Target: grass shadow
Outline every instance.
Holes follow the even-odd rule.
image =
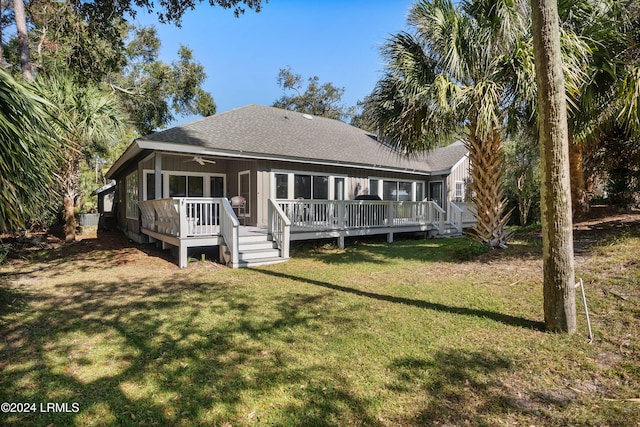
[[[489,251],[485,247],[465,237],[444,239],[426,239],[413,236],[405,236],[398,238],[393,243],[387,243],[385,239],[378,236],[372,236],[364,238],[352,238],[352,242],[347,242],[344,249],[338,249],[334,244],[323,241],[315,241],[298,243],[292,247],[292,257],[296,258],[317,260],[327,264],[337,265],[366,263],[387,264],[400,261],[439,262],[457,263],[478,260]]]
[[[319,364],[301,364],[281,347],[297,345],[294,330],[312,329],[319,319],[305,307],[318,303],[323,295],[302,295],[272,296],[268,302],[258,301],[224,282],[184,280],[177,275],[174,279],[154,282],[152,278],[138,282],[76,282],[55,286],[50,296],[39,298],[38,309],[23,317],[10,316],[22,310],[27,301],[13,290],[2,290],[2,301],[21,297],[22,305],[3,309],[5,327],[0,359],[3,375],[0,381],[0,400],[16,402],[78,402],[81,413],[0,414],[0,424],[5,425],[152,425],[222,425],[234,420],[233,424],[261,420],[287,420],[288,425],[328,425],[343,417],[374,426],[381,424],[369,414],[367,398],[351,393],[349,380]],[[244,404],[246,397],[276,394],[289,389],[290,399],[281,406],[247,408]],[[333,387],[327,387],[315,379],[323,379]],[[22,387],[26,383],[41,385],[37,387]]]
[[[401,304],[444,313],[488,319],[510,326],[518,327],[542,331],[544,330],[544,323],[507,314],[484,310],[462,307],[448,306],[448,305],[420,300],[376,293],[346,286],[288,274],[266,269],[255,268],[254,271],[258,271],[263,274],[283,279],[304,283],[354,295],[395,304]]]

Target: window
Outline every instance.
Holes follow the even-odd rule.
[[[457,202],[463,202],[464,200],[465,188],[464,189],[465,186],[463,181],[456,181],[455,184],[455,198]]]
[[[163,171],[161,177],[160,195],[156,195],[155,178],[156,178],[155,171],[151,170],[144,170],[143,177],[143,200],[147,200],[160,199],[168,197],[225,197],[226,193],[226,177],[222,174],[200,173],[176,171]]]
[[[138,175],[137,171],[127,176],[125,184],[126,190],[126,217],[132,219],[138,219],[138,211],[137,207],[138,197]]]
[[[329,200],[329,176],[313,176],[313,199],[318,200]]]
[[[412,182],[394,181],[388,181],[384,180],[383,183],[383,200],[402,201],[412,201]]]
[[[204,194],[204,178],[202,176],[169,175],[169,197],[202,197]]]
[[[429,183],[429,199],[435,202],[441,207],[443,206],[443,181],[433,181]]]
[[[294,175],[294,199],[300,198],[307,199],[311,199],[311,176],[305,175]]]
[[[162,198],[162,195],[164,187],[164,183],[161,178],[161,191],[158,198],[156,197],[155,188],[155,173],[145,173],[146,185],[146,194],[143,200],[153,200],[157,198],[159,199]]]
[[[204,197],[204,180],[202,176],[187,176],[188,190],[187,195],[190,197]]]
[[[288,174],[275,174],[276,190],[276,199],[289,199],[288,190]]]
[[[419,201],[425,200],[423,199],[425,198],[424,191],[424,183],[422,182],[417,182],[416,185],[416,200]]]
[[[304,175],[294,174],[294,199],[299,199],[297,198],[320,200],[329,200],[329,176],[321,175]]]
[[[210,196],[216,198],[220,198],[225,197],[224,184],[224,177],[220,176],[210,176]]]
[[[374,195],[379,195],[379,180],[377,179],[370,179],[369,192],[369,194]]]

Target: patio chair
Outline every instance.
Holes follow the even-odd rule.
[[[231,207],[238,210],[238,219],[240,219],[240,215],[242,212],[243,225],[247,226],[246,225],[246,199],[242,196],[237,195],[239,196],[233,196],[230,201]]]

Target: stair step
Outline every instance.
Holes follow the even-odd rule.
[[[253,260],[263,258],[272,258],[279,257],[280,253],[278,249],[271,248],[269,249],[263,249],[246,251],[242,248],[239,252],[239,257],[241,261]]]
[[[240,236],[239,239],[240,244],[248,243],[265,242],[270,241],[267,235],[265,234],[256,234],[254,235]]]
[[[237,267],[241,268],[250,267],[254,267],[266,265],[270,265],[284,262],[288,260],[288,258],[274,257],[264,258],[255,259],[248,261],[242,260],[239,262]]]
[[[251,242],[247,243],[241,242],[239,246],[239,251],[241,252],[245,252],[257,250],[268,249],[274,249],[273,242],[269,241],[265,241],[263,242]]]

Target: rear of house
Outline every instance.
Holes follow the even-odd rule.
[[[116,213],[118,226],[131,238],[139,242],[149,241],[150,234],[144,230],[140,207],[147,201],[166,199],[198,198],[225,199],[240,196],[245,200],[244,207],[233,211],[243,225],[267,229],[270,224],[270,200],[279,205],[293,221],[294,205],[305,201],[308,214],[310,207],[322,206],[325,219],[330,209],[334,217],[339,209],[336,203],[332,209],[327,203],[352,201],[363,195],[377,195],[382,201],[412,203],[432,201],[446,213],[450,208],[450,202],[464,202],[468,175],[468,152],[460,142],[419,157],[407,158],[377,142],[375,135],[338,121],[264,106],[251,105],[160,132],[135,140],[106,175],[117,182]],[[314,219],[317,224],[319,216],[316,211]]]

